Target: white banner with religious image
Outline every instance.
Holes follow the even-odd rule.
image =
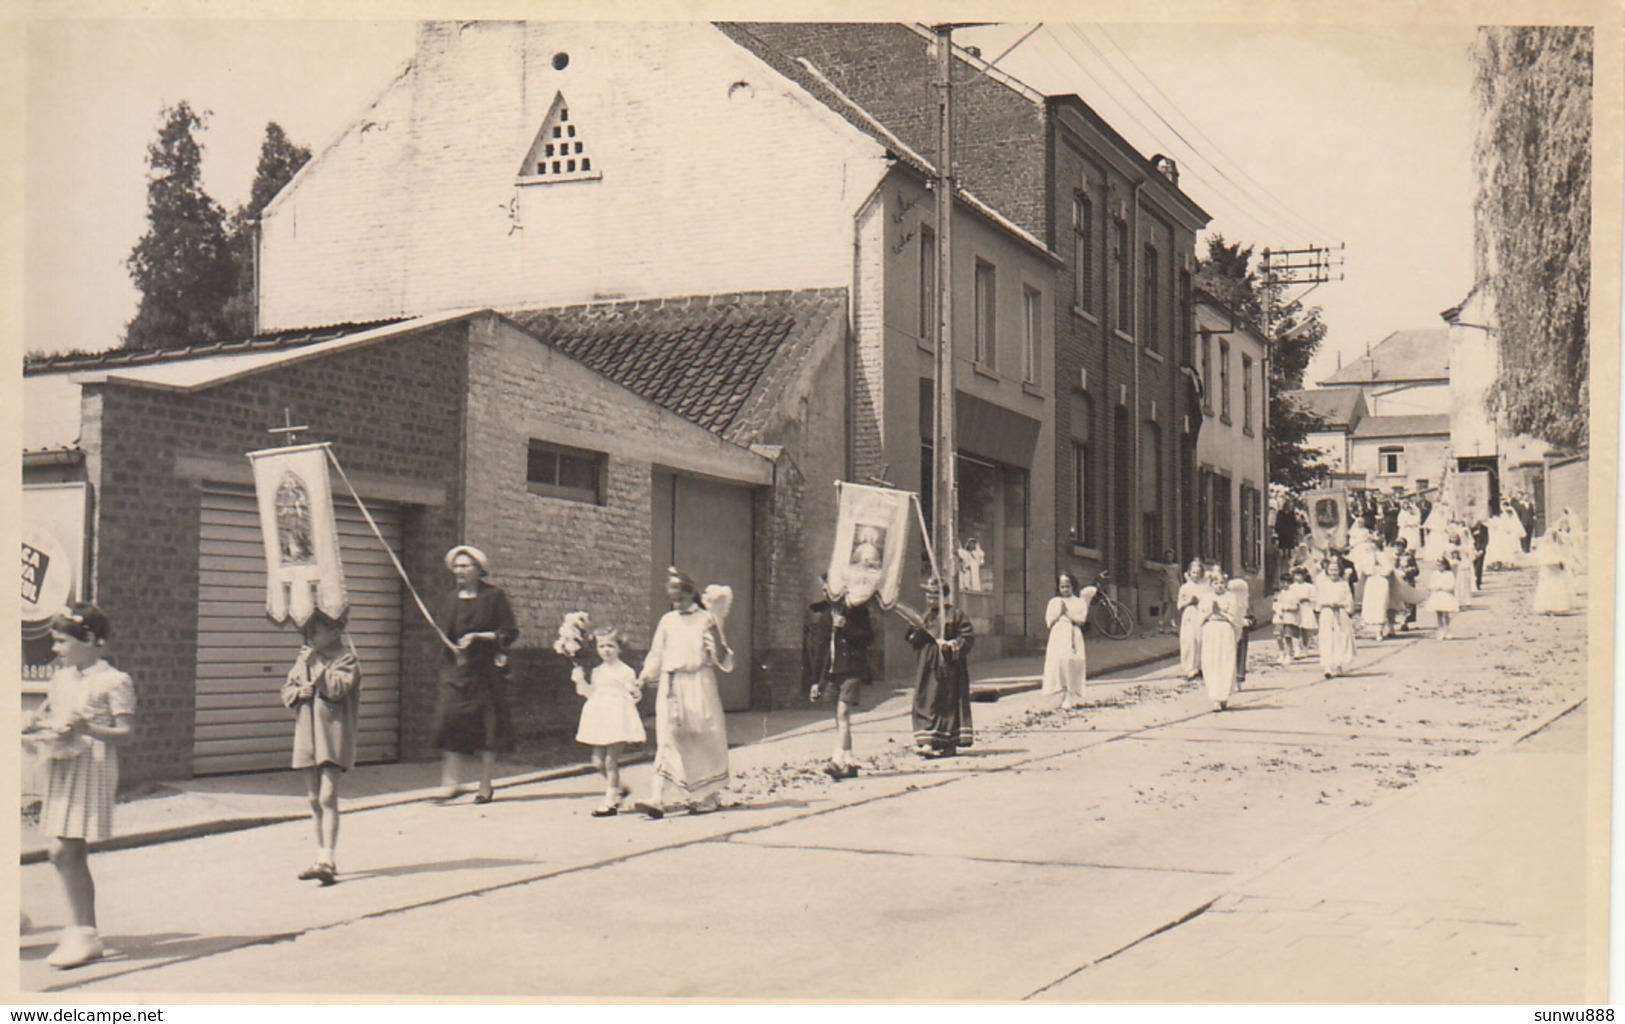
[[[1457,471],[1451,475],[1449,493],[1451,506],[1457,519],[1470,526],[1479,522],[1488,521],[1490,517],[1490,473],[1481,470]]]
[[[891,609],[898,599],[904,558],[907,550],[909,516],[914,496],[911,492],[840,482],[837,486],[839,510],[834,547],[828,573],[828,590],[832,597],[845,597],[849,604],[859,604],[875,595],[883,608]]]
[[[1347,550],[1349,517],[1347,491],[1340,489],[1327,489],[1308,492],[1304,498],[1311,534],[1311,547],[1317,551],[1338,550]]]
[[[303,627],[317,609],[335,619],[347,612],[348,604],[332,500],[326,445],[317,444],[249,452],[253,469],[268,571],[267,616],[279,624],[291,618],[296,626]]]

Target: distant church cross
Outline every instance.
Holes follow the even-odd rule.
[[[308,426],[297,426],[292,423],[290,410],[285,407],[284,413],[285,417],[285,426],[269,428],[267,432],[276,435],[282,435],[283,445],[290,446],[297,442],[297,435],[309,430]]]

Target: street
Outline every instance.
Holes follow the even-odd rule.
[[[865,774],[836,784],[816,772],[831,737],[827,729],[734,750],[733,807],[710,816],[589,818],[601,790],[590,776],[512,787],[490,805],[414,803],[346,815],[339,847],[340,884],[325,890],[293,878],[309,857],[309,824],[291,823],[92,856],[108,960],[64,973],[44,966],[63,912],[57,881],[48,863],[22,868],[22,990],[42,992],[556,997],[560,998],[1340,1002],[1580,1002],[1603,949],[1588,941],[1586,617],[1530,617],[1531,572],[1495,573],[1449,642],[1414,632],[1384,643],[1362,642],[1353,675],[1326,681],[1313,658],[1277,668],[1267,631],[1254,635],[1248,683],[1223,714],[1166,662],[1091,685],[1088,708],[1060,713],[1035,691],[976,706],[978,741],[959,758],[923,764],[907,752],[906,717],[860,719],[854,740]],[[630,768],[629,783],[641,793],[650,769]]]

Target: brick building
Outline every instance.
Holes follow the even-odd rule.
[[[520,617],[521,730],[574,727],[554,704],[565,666],[548,648],[562,612],[584,607],[627,628],[639,650],[664,603],[657,581],[669,561],[737,591],[729,638],[745,653],[723,696],[730,707],[765,706],[795,694],[802,616],[834,539],[834,482],[881,476],[908,490],[926,483],[935,270],[929,161],[853,100],[805,68],[789,76],[714,25],[425,23],[415,56],[365,113],[312,159],[264,212],[259,249],[259,337],[165,356],[132,353],[30,366],[31,409],[75,408],[33,459],[32,482],[77,473],[94,497],[86,584],[120,625],[119,663],[152,692],[132,762],[132,779],[269,766],[285,749],[285,716],[264,699],[289,652],[255,607],[245,451],[264,446],[286,412],[332,443],[367,499],[416,582],[443,583],[439,555],[457,540],[485,548]],[[961,520],[986,557],[965,601],[990,656],[1037,643],[1054,566],[1055,255],[1037,236],[970,191],[958,203],[954,268],[960,392]],[[375,667],[364,757],[385,759],[426,754],[432,642],[371,558],[359,517],[342,508],[348,572],[375,595],[363,656]],[[897,672],[908,659],[896,628],[880,655]]]
[[[1147,615],[1159,592],[1156,571],[1149,561],[1169,546],[1184,554],[1194,552],[1197,416],[1191,387],[1195,234],[1209,218],[1179,187],[1173,162],[1141,155],[1077,96],[1047,97],[963,50],[956,50],[955,169],[960,182],[1045,243],[1063,261],[1054,283],[1054,561],[1045,573],[1067,568],[1086,576],[1110,568],[1122,595]],[[932,33],[918,26],[824,23],[736,23],[721,26],[733,38],[792,78],[826,84],[877,118],[907,146],[933,160],[938,150],[934,84],[938,74]]]

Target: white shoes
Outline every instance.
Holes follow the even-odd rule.
[[[47,957],[46,963],[57,970],[81,966],[102,957],[105,951],[95,928],[86,927],[69,927],[64,929],[58,947]]]

